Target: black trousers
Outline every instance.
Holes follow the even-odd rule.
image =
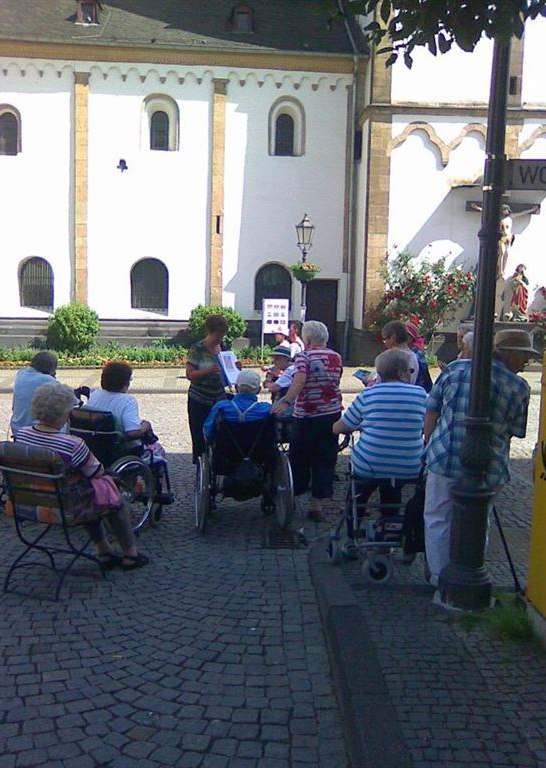
[[[375,480],[371,479],[368,481],[356,481],[355,486],[355,491],[358,497],[358,501],[359,505],[365,505],[376,489],[379,489],[380,505],[401,505],[402,497],[402,488],[404,484],[404,480],[395,480],[394,483],[389,479],[381,479]],[[347,532],[350,539],[354,538],[354,533],[352,513],[352,507],[348,503],[346,512],[347,518]],[[381,511],[381,515],[385,517],[391,516],[399,514],[400,510],[395,508],[390,509],[388,508]],[[359,520],[362,516],[359,511]]]
[[[333,480],[338,448],[338,436],[332,433],[332,425],[340,418],[341,413],[320,416],[294,419],[289,453],[289,457],[293,475],[295,495],[304,494],[311,486],[311,496],[318,499],[331,498],[333,491]]]
[[[203,433],[203,425],[214,404],[204,404],[195,400],[188,396],[188,418],[192,442],[192,460],[195,465],[199,456],[204,452],[206,445]]]

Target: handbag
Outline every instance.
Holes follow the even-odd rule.
[[[111,476],[103,474],[97,477],[92,478],[90,482],[92,486],[95,504],[101,508],[113,508],[118,509],[122,506],[123,502],[121,494],[115,482]]]
[[[402,535],[404,554],[414,554],[425,551],[424,514],[426,480],[424,471],[421,471],[413,495],[407,502],[405,507],[404,522]]]

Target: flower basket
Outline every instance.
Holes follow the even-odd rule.
[[[295,279],[301,282],[308,282],[314,279],[321,270],[319,266],[310,262],[298,262],[298,263],[290,267],[292,273]]]

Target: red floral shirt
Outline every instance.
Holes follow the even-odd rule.
[[[341,395],[339,385],[342,372],[342,363],[340,355],[335,351],[325,348],[307,350],[299,354],[295,361],[295,373],[304,373],[306,377],[305,384],[297,398],[294,409],[294,418],[300,418],[313,417],[339,413],[342,408]]]

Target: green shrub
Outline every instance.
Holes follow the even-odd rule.
[[[258,365],[262,365],[262,348],[260,347],[251,346],[242,349],[236,353],[238,358]],[[263,363],[271,363],[271,354],[274,348],[272,345],[264,345],[263,352]]]
[[[82,304],[75,303],[58,307],[48,322],[47,333],[47,342],[49,347],[61,352],[78,353],[84,352],[90,349],[99,330],[99,324],[98,315],[90,308]]]
[[[211,315],[221,315],[226,319],[228,326],[228,330],[225,339],[229,345],[232,343],[233,339],[244,336],[246,329],[246,322],[241,314],[232,308],[214,305],[210,306],[204,305],[199,305],[191,311],[189,323],[189,328],[191,335],[194,340],[199,340],[205,337],[205,320]]]

